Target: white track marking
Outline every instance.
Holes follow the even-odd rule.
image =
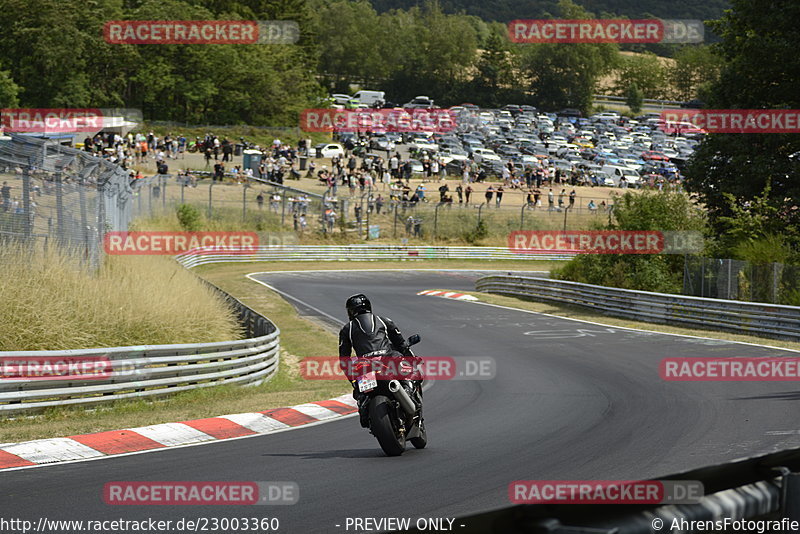
[[[69,438],[53,438],[25,442],[14,444],[4,447],[3,451],[10,453],[32,462],[46,465],[50,463],[84,459],[104,456],[104,454],[98,451]]]

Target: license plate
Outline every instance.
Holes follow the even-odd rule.
[[[360,392],[369,392],[377,387],[377,381],[375,372],[370,372],[370,373],[363,375],[358,378],[358,386]]]

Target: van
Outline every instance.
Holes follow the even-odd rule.
[[[640,174],[636,171],[624,166],[607,165],[602,167],[602,171],[608,174],[614,182],[615,186],[620,186],[623,180],[627,182],[628,185],[638,185],[641,181]]]
[[[373,91],[363,90],[357,92],[353,95],[353,99],[357,101],[360,104],[377,108],[382,107],[385,102],[385,92],[381,91]]]

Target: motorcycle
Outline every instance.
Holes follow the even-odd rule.
[[[369,430],[375,436],[384,452],[389,456],[400,456],[405,450],[407,440],[416,448],[421,449],[427,445],[427,437],[422,414],[422,392],[418,382],[398,377],[411,376],[414,370],[407,361],[400,361],[399,370],[390,362],[379,359],[362,358],[356,362],[354,367],[358,390],[368,396]],[[419,343],[421,337],[417,333],[406,340],[409,346]],[[395,361],[397,357],[389,359]]]

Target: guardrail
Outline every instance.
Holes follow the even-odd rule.
[[[526,260],[565,261],[572,258],[575,254],[518,254],[505,247],[408,246],[394,245],[379,245],[359,244],[336,246],[299,245],[259,246],[256,252],[250,253],[226,252],[220,253],[211,248],[199,248],[176,257],[177,261],[188,268],[206,264],[225,262],[301,261],[393,261],[437,259],[500,260]]]
[[[674,324],[682,326],[707,328],[791,340],[800,340],[800,307],[715,299],[612,288],[566,281],[521,276],[493,275],[480,278],[476,283],[476,288],[481,291],[580,306],[611,315],[643,321]]]
[[[224,291],[213,288],[235,308],[246,334],[246,339],[211,343],[156,345],[54,351],[26,351],[4,352],[0,358],[0,363],[8,369],[13,369],[13,362],[36,363],[42,372],[45,366],[70,361],[93,362],[95,375],[81,380],[66,379],[0,379],[0,416],[40,411],[53,406],[92,405],[128,398],[154,397],[172,394],[186,390],[225,384],[258,385],[269,379],[277,369],[279,361],[279,330],[277,326]]]
[[[643,99],[643,105],[647,107],[659,107],[663,109],[676,108],[680,108],[683,102],[679,101],[675,101],[652,99]],[[593,95],[593,100],[595,104],[610,103],[620,103],[624,104],[626,101],[626,97],[610,95]]]
[[[494,527],[502,524],[504,532],[538,532],[552,534],[650,534],[660,532],[740,531],[744,532],[789,531],[797,530],[782,526],[774,527],[776,521],[800,521],[800,454],[800,449],[789,449],[783,451],[756,456],[659,478],[663,480],[699,481],[703,483],[705,495],[695,504],[669,505],[624,505],[602,506],[595,504],[562,504],[558,503],[518,505],[480,514],[457,518],[470,524],[469,532],[498,532]],[[728,521],[726,528],[690,527],[670,528],[673,522],[682,520],[703,522]],[[774,528],[759,528],[757,523],[744,523],[741,528],[734,528],[733,521],[771,521]]]

